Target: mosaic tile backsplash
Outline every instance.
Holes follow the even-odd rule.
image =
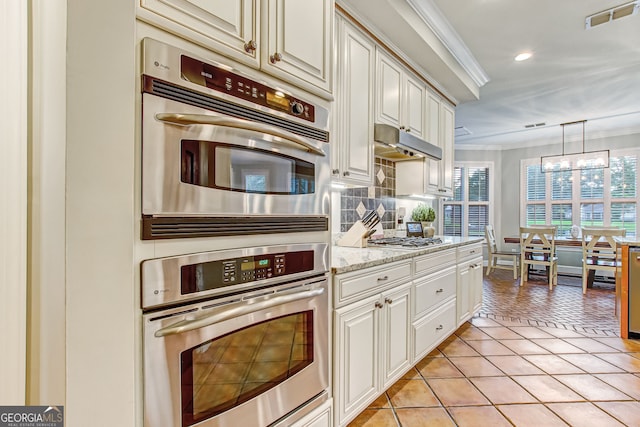
[[[384,229],[396,229],[395,174],[395,163],[391,161],[376,157],[374,169],[374,186],[370,187],[352,188],[341,191],[341,201],[340,232],[346,232],[358,220],[362,218],[369,210],[376,210],[380,217]]]

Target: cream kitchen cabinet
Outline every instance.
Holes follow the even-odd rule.
[[[462,324],[470,318],[480,310],[482,306],[482,288],[483,284],[482,271],[483,261],[481,244],[475,244],[458,248],[457,281],[457,316],[458,326]]]
[[[336,143],[331,151],[332,159],[332,178],[349,184],[369,186],[373,184],[374,155],[373,138],[373,85],[375,61],[375,48],[372,41],[340,16],[336,16],[337,73],[336,102],[334,110]]]
[[[406,69],[379,48],[376,52],[376,121],[397,127],[418,137],[424,138],[425,120],[426,85],[415,77]]]
[[[282,0],[234,0],[220,1],[190,0],[139,0],[137,11],[138,18],[164,29],[249,66],[260,69],[283,80],[304,88],[320,96],[330,99],[332,86],[332,29],[334,13],[334,2],[330,0],[313,0],[286,2]]]

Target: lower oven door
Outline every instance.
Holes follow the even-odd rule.
[[[328,287],[326,274],[293,283],[180,307],[144,315],[144,423],[145,427],[208,426],[266,426],[283,417],[324,391],[328,386]]]

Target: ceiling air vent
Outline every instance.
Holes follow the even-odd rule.
[[[459,127],[455,127],[455,137],[460,137],[464,136],[469,135],[472,133],[470,130],[463,126],[457,126]]]
[[[632,15],[637,14],[640,9],[640,0],[636,0],[612,8],[608,10],[597,13],[587,17],[585,23],[585,28],[589,29],[602,24],[608,23],[620,18]]]

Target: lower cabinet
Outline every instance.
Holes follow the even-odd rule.
[[[483,264],[482,251],[481,245],[471,245],[458,250],[457,279],[457,310],[458,326],[462,324],[479,311],[482,307],[483,277],[482,268]]]
[[[345,425],[396,380],[410,368],[410,289],[410,282],[387,291],[346,306],[335,311],[334,380],[336,407],[336,425]]]
[[[296,422],[290,427],[332,427],[332,400],[330,399],[319,407]]]

